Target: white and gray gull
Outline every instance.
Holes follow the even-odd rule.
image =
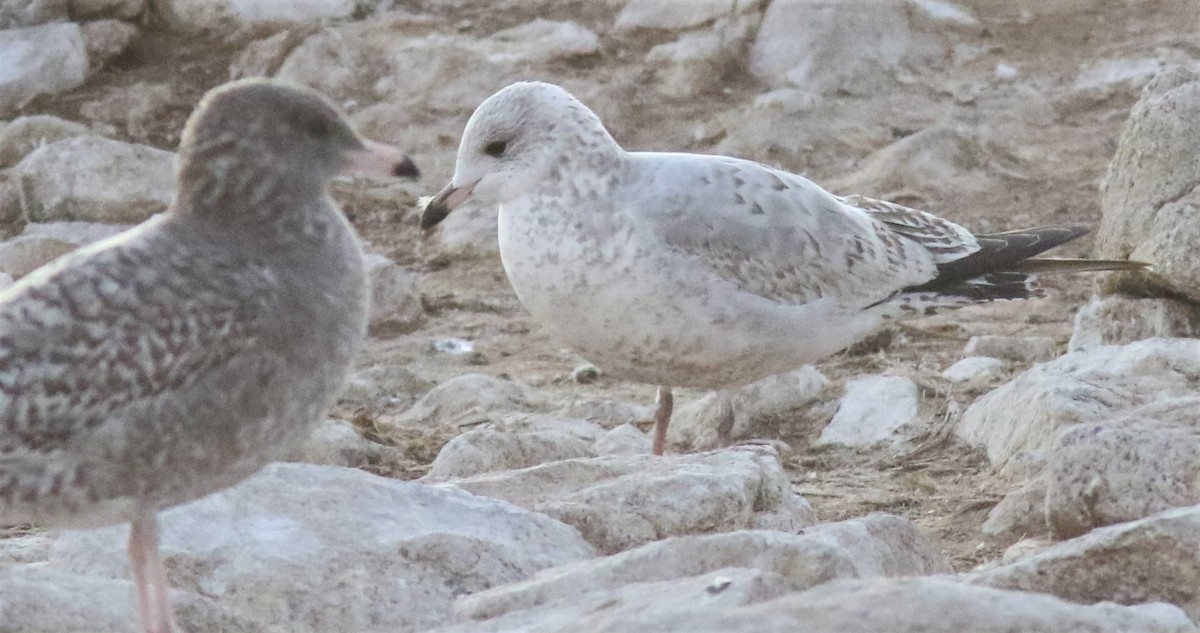
[[[230,486],[286,454],[307,437],[342,384],[366,331],[368,288],[356,234],[326,192],[329,181],[345,169],[416,177],[414,164],[394,148],[360,139],[330,103],[311,91],[271,81],[249,79],[209,91],[190,118],[180,140],[176,198],[165,213],[115,237],[80,250],[34,272],[0,294],[0,523],[85,528],[130,521],[129,549],[141,620],[146,633],[166,633],[174,627],[165,571],[158,554],[157,512]]]
[[[1086,233],[1078,227],[1050,227],[976,236],[957,224],[922,211],[859,196],[836,196],[801,176],[738,158],[680,153],[626,152],[616,143],[595,114],[560,86],[526,81],[506,87],[484,101],[471,116],[461,139],[452,180],[424,209],[420,224],[427,230],[468,199],[499,207],[499,245],[504,269],[521,303],[553,336],[615,376],[659,385],[654,453],[662,454],[672,405],[671,387],[724,389],[790,370],[840,351],[891,320],[931,314],[940,309],[993,300],[1026,298],[1041,294],[1033,272],[1139,269],[1137,262],[1034,259],[1037,254]]]

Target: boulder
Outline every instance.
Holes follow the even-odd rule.
[[[364,261],[371,286],[370,332],[375,336],[393,336],[408,333],[418,328],[425,319],[425,310],[422,302],[419,284],[420,276],[403,268],[388,258],[377,254],[365,254]]]
[[[19,117],[0,130],[0,168],[6,168],[14,165],[31,152],[42,146],[67,138],[92,134],[88,127],[79,123],[62,119],[52,115],[29,115]]]
[[[0,76],[0,113],[18,108],[38,95],[62,93],[82,85],[87,75],[88,59],[80,27],[73,23],[53,23],[36,26],[0,30],[0,66],[4,71]]]
[[[459,477],[467,477],[492,472],[525,468],[545,463],[581,457],[592,457],[596,455],[591,444],[566,433],[551,431],[520,433],[508,433],[487,429],[475,429],[459,435],[446,444],[430,466],[427,479],[435,481]]]
[[[1145,298],[1120,295],[1095,296],[1076,313],[1072,335],[1068,347],[1068,351],[1080,351],[1103,345],[1118,345],[1155,337],[1200,338],[1200,308],[1188,302],[1165,298]]]
[[[917,385],[908,377],[875,375],[856,378],[846,383],[846,390],[831,421],[822,431],[816,445],[835,445],[857,447],[867,446],[883,442],[895,443],[912,434],[917,426],[919,409],[919,393]]]

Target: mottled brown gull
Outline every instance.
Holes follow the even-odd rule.
[[[557,85],[524,81],[507,87],[483,101],[469,120],[460,143],[453,180],[423,210],[421,227],[430,228],[468,199],[499,206],[499,243],[504,269],[520,301],[550,333],[605,370],[621,377],[659,385],[654,453],[662,454],[672,406],[671,386],[723,389],[789,370],[838,352],[889,321],[973,303],[1040,295],[1034,272],[1138,269],[1137,262],[1030,259],[1087,231],[1076,227],[1050,227],[976,236],[954,223],[922,211],[859,196],[836,197],[803,177],[749,161],[722,156],[623,151],[593,112]]]
[[[326,100],[310,91],[262,79],[225,84],[207,94],[188,122],[181,140],[175,200],[168,211],[133,229],[72,254],[34,272],[0,294],[0,522],[83,528],[130,521],[129,548],[141,620],[146,632],[165,633],[173,628],[165,571],[159,557],[156,512],[235,484],[304,440],[344,380],[366,330],[368,293],[358,238],[325,191],[330,179],[346,168],[415,177],[413,162],[391,147],[360,139]]]

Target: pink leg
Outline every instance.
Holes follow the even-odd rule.
[[[655,427],[655,434],[653,444],[653,454],[662,456],[664,451],[668,426],[673,410],[673,395],[670,387],[660,386],[657,394],[658,406],[654,415]]]
[[[140,619],[145,633],[171,633],[174,629],[174,619],[168,596],[168,586],[165,568],[162,563],[159,552],[159,539],[157,521],[154,513],[139,518],[132,523],[128,546],[137,592],[137,597]]]

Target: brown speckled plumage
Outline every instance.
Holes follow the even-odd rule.
[[[212,90],[190,119],[181,143],[178,194],[170,210],[131,230],[70,255],[27,276],[0,294],[0,522],[85,527],[127,521],[135,524],[131,544],[145,629],[158,632],[172,628],[153,524],[157,510],[211,493],[241,480],[305,439],[343,382],[366,329],[368,290],[357,236],[324,191],[330,179],[368,149],[324,99],[308,91],[256,79]],[[414,171],[410,162],[396,162],[394,172]]]

